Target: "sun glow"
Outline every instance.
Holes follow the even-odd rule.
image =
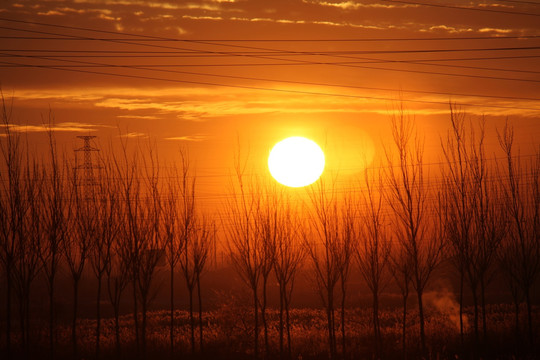
[[[268,163],[269,171],[276,181],[284,185],[291,187],[302,187],[314,183],[321,175],[325,166],[325,155],[319,146],[311,140],[301,137],[290,137],[277,143],[272,149],[268,158]]]

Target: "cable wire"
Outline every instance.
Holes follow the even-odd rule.
[[[364,96],[349,94],[344,94],[286,89],[270,88],[233,84],[227,84],[208,82],[183,80],[126,74],[110,73],[86,70],[59,67],[33,64],[20,64],[0,61],[0,63],[12,65],[19,65],[27,67],[51,69],[57,70],[90,74],[112,76],[125,78],[151,80],[175,83],[183,83],[199,85],[204,85],[256,90],[284,93],[290,93],[304,95],[326,96],[373,100],[394,101],[397,99],[382,97]],[[457,106],[507,109],[540,111],[536,108],[516,107],[496,105],[486,105],[466,103],[456,103]],[[399,100],[406,102],[419,103],[438,105],[443,105],[448,106],[447,102],[423,100],[407,99],[404,98]]]

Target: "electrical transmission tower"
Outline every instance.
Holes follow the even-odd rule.
[[[84,141],[84,146],[75,150],[77,152],[84,152],[84,160],[83,164],[77,166],[76,170],[84,170],[84,177],[81,182],[84,187],[85,199],[88,200],[92,199],[94,192],[94,188],[96,184],[93,170],[100,167],[92,164],[92,152],[96,152],[100,150],[91,146],[90,144],[90,140],[96,138],[96,136],[76,136]]]

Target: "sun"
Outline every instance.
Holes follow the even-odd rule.
[[[284,185],[291,187],[301,187],[309,185],[316,181],[321,175],[325,166],[325,156],[321,148],[313,141],[303,137],[289,137],[277,143],[272,149],[268,158],[268,163],[269,171],[276,181]]]

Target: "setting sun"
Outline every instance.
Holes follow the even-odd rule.
[[[149,1],[133,0],[0,0],[0,348],[0,360],[58,360],[105,359],[166,360],[183,357],[200,360],[365,359],[540,358],[540,153],[540,0],[302,0],[272,1],[250,0]]]
[[[269,170],[275,180],[284,185],[291,187],[301,187],[306,186],[314,182],[319,178],[323,171],[325,166],[325,157],[323,152],[319,146],[311,140],[301,137],[290,137],[277,143],[271,151],[268,160],[268,164]]]

